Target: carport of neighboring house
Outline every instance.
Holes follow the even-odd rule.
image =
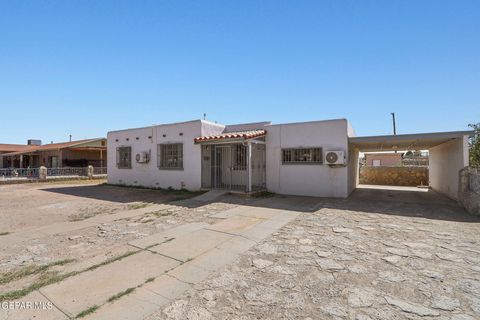
[[[351,171],[356,174],[355,181],[356,186],[358,183],[358,156],[360,152],[396,151],[405,150],[429,150],[429,169],[428,171],[429,185],[432,189],[445,195],[453,199],[458,199],[459,170],[469,165],[468,140],[473,134],[473,131],[456,131],[454,132],[444,132],[392,135],[376,136],[354,137],[349,137],[349,146],[351,158],[356,160],[356,164],[352,163],[349,165],[356,165],[355,169]]]

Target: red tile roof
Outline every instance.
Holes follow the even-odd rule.
[[[10,144],[0,144],[0,152],[14,152],[24,150],[28,148],[30,146],[26,145]]]
[[[198,137],[194,138],[194,142],[197,143],[201,142],[210,141],[230,139],[249,139],[254,138],[261,137],[266,135],[266,130],[260,129],[258,130],[241,131],[235,132],[228,132],[217,135],[203,136]]]

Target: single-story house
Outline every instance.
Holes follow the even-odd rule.
[[[419,149],[430,149],[432,172],[436,177],[432,179],[432,187],[455,198],[458,185],[458,171],[468,164],[468,137],[473,133],[469,131],[366,137],[356,137],[347,119],[335,119],[297,123],[275,124],[265,122],[231,125],[225,125],[202,120],[198,120],[108,132],[108,183],[115,184],[149,187],[197,190],[202,189],[223,189],[247,192],[263,190],[281,194],[345,198],[357,187],[359,152]]]
[[[0,156],[3,160],[3,168],[36,168],[42,166],[50,168],[65,167],[84,167],[90,165],[97,167],[102,167],[106,165],[107,161],[107,139],[103,138],[89,139],[40,145],[36,144],[25,145],[18,151],[1,154]]]

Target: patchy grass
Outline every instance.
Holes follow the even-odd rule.
[[[119,299],[123,296],[127,295],[133,292],[136,288],[137,287],[131,287],[133,288],[129,288],[124,291],[121,292],[110,297],[107,301],[108,302],[112,302]]]
[[[0,232],[0,236],[4,236],[9,234],[12,232]]]
[[[267,198],[275,196],[275,193],[270,192],[266,191],[262,191],[260,192],[252,193],[250,196],[253,198]]]
[[[140,203],[136,203],[128,204],[127,208],[128,210],[132,210],[144,208],[152,204],[144,202],[138,202]]]
[[[91,266],[82,270],[77,271],[73,271],[65,274],[59,274],[56,272],[46,272],[49,267],[56,265],[61,265],[60,262],[67,263],[68,260],[63,260],[59,262],[53,263],[48,265],[48,268],[45,268],[45,266],[40,266],[45,269],[41,276],[37,281],[23,289],[10,291],[4,293],[0,293],[0,302],[9,300],[13,300],[18,299],[25,296],[33,291],[37,290],[45,286],[55,283],[59,282],[65,279],[79,274],[85,272],[94,270],[100,267],[114,262],[120,260],[137,253],[143,250],[138,250],[134,251],[130,251],[124,254],[114,257],[108,259],[100,263]],[[25,276],[29,274],[33,274],[31,270],[22,272],[23,276]]]
[[[98,305],[93,305],[95,306],[89,307],[89,308],[82,311],[75,316],[75,319],[78,319],[95,312],[99,307]]]
[[[167,210],[169,209],[161,209],[163,210],[154,211],[146,213],[146,215],[153,215],[157,217],[170,216],[173,212]]]
[[[12,271],[0,275],[0,284],[5,284],[22,278],[30,275],[44,273],[50,268],[54,266],[60,266],[76,261],[73,259],[65,259],[63,260],[55,261],[45,265],[29,265],[22,268],[20,270]]]
[[[63,280],[77,274],[81,272],[72,272],[65,274],[60,275],[56,272],[46,272],[42,274],[39,280],[27,287],[19,290],[15,290],[6,292],[0,294],[0,302],[18,299],[27,295],[30,293],[43,287]]]

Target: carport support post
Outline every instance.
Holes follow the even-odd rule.
[[[247,176],[248,174],[247,181],[247,192],[251,192],[252,190],[252,167],[251,163],[252,155],[252,145],[250,141],[248,142],[247,143]]]

